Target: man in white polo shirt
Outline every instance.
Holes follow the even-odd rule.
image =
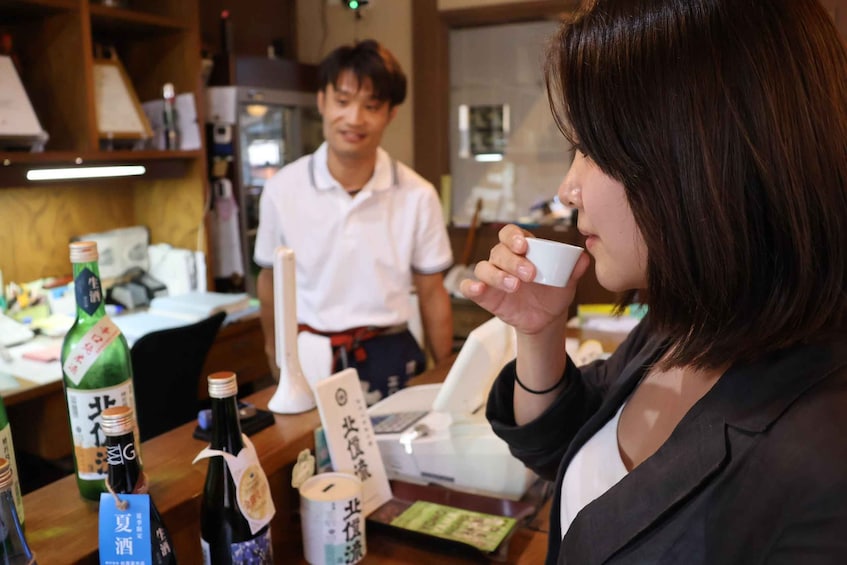
[[[383,133],[406,96],[406,77],[393,55],[375,41],[368,40],[335,49],[319,66],[318,107],[323,118],[324,142],[317,151],[286,166],[266,183],[260,203],[260,220],[253,259],[262,269],[257,280],[266,353],[272,370],[278,371],[275,360],[272,263],[275,247],[283,244],[296,252],[297,312],[300,330],[329,336],[333,344],[334,370],[356,367],[370,403],[403,387],[409,377],[423,370],[426,358],[406,325],[410,318],[410,290],[416,288],[427,345],[436,362],[452,351],[452,313],[442,274],[454,262],[436,189],[407,166],[392,159],[380,146]]]

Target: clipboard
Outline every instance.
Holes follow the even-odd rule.
[[[144,139],[152,137],[152,130],[124,67],[116,57],[109,59],[95,59],[93,67],[96,117],[99,137],[109,139]]]

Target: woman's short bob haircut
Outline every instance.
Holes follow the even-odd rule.
[[[646,300],[654,329],[672,337],[675,345],[664,366],[692,365],[708,368],[754,359],[790,345],[845,330],[847,255],[847,56],[832,21],[816,0],[596,0],[563,26],[548,48],[547,87],[555,118],[564,135],[605,173],[621,182],[648,249]]]
[[[388,101],[390,107],[398,106],[405,100],[407,89],[407,79],[399,63],[390,51],[373,39],[359,41],[352,45],[343,45],[331,52],[319,65],[318,72],[319,90],[324,91],[329,84],[337,87],[340,74],[345,71],[353,72],[360,87],[367,78],[372,84],[374,98],[381,101]]]

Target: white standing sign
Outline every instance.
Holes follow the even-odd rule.
[[[364,514],[366,516],[393,497],[367,409],[356,369],[351,368],[340,372],[316,384],[315,389],[318,407],[334,471],[348,473],[356,476],[362,481]]]

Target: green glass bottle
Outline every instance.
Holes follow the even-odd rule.
[[[21,524],[24,525],[24,509],[19,477],[12,438],[11,429],[5,407],[1,397],[0,400],[0,457],[9,461],[12,474],[12,486],[11,490],[13,499],[15,503],[17,514]]]
[[[0,458],[0,563],[7,565],[36,565],[35,556],[29,547],[25,538],[22,526],[18,518],[13,499],[12,490],[13,479],[11,466],[8,460]]]
[[[108,469],[106,457],[105,438],[101,428],[101,412],[111,406],[128,406],[135,410],[130,351],[125,338],[105,313],[104,296],[100,281],[96,241],[70,243],[70,258],[72,262],[77,309],[76,320],[64,339],[61,357],[69,421],[72,437],[77,484],[82,497],[98,501],[100,493],[105,491],[105,481]]]
[[[106,449],[108,465],[108,481],[114,493],[121,494],[148,494],[148,483],[146,475],[142,470],[140,455],[138,451],[134,432],[136,424],[132,409],[126,406],[107,408],[102,414],[102,428],[106,436]],[[150,513],[151,549],[152,565],[177,565],[170,535],[151,496],[149,502]]]
[[[257,460],[243,463],[249,470],[244,479],[252,476],[261,480],[242,480],[237,492],[232,471],[222,455],[210,456],[201,508],[201,544],[204,565],[227,565],[250,562],[259,565],[272,565],[270,523],[266,524],[254,533],[242,509],[248,499],[254,510],[265,509],[258,513],[269,522],[273,512],[269,491],[262,488],[267,482]],[[237,456],[244,448],[238,415],[236,374],[231,372],[221,372],[208,375],[208,385],[212,414],[212,434],[211,449]]]

